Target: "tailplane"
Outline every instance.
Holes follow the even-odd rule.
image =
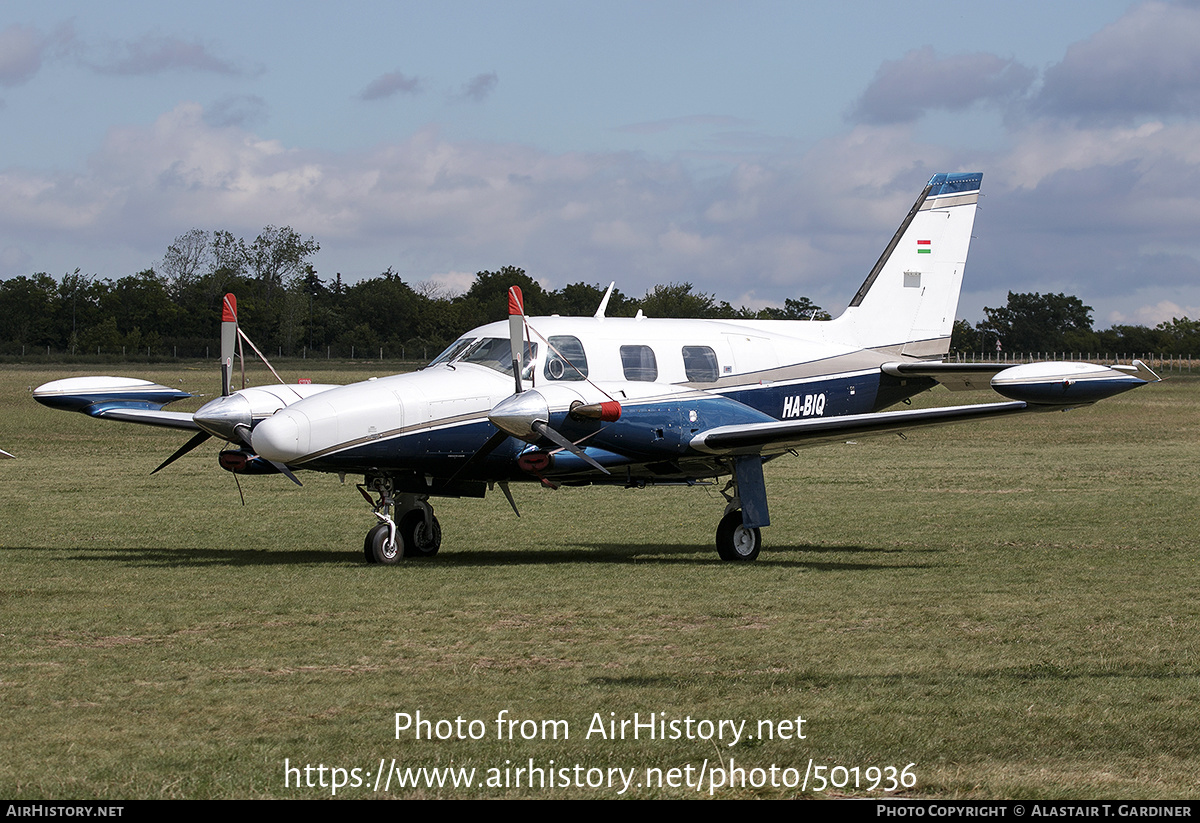
[[[982,176],[981,172],[933,175],[844,313],[830,324],[836,337],[864,348],[887,349],[903,355],[927,358],[947,353],[970,242]]]

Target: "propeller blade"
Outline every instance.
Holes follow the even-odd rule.
[[[556,431],[547,424],[540,421],[534,421],[532,425],[533,429],[562,448],[567,450],[590,465],[606,474],[612,474],[609,470],[589,456],[574,443]]]
[[[515,384],[515,391],[518,395],[523,391],[520,375],[524,351],[524,315],[523,298],[520,288],[516,286],[511,286],[508,293],[509,301],[509,324],[511,351]]]
[[[209,433],[200,431],[190,439],[155,469],[150,474],[156,473],[187,453],[199,446],[211,437]]]
[[[498,484],[504,494],[515,514],[519,519],[520,515],[513,497],[509,488],[509,484],[505,481],[498,482]]]
[[[232,361],[234,356],[238,330],[236,297],[230,292],[224,296],[222,307],[221,346],[222,396],[229,396],[232,392]]]
[[[234,433],[242,444],[248,449],[253,452],[252,437],[252,431],[250,427],[243,423],[239,423],[234,425],[233,429]]]
[[[278,471],[289,479],[298,486],[302,486],[303,484],[287,466],[276,461],[268,460],[269,463]]]
[[[497,430],[484,444],[461,465],[457,469],[447,482],[451,483],[466,469],[470,466],[486,457],[508,439],[510,435],[502,430]]]

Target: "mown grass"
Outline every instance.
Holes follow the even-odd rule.
[[[403,766],[502,767],[506,765],[667,768],[722,761],[764,767],[915,765],[914,797],[1200,797],[1200,729],[1194,721],[1200,661],[1198,548],[1200,499],[1200,381],[1175,379],[1081,410],[933,430],[800,452],[768,464],[772,519],[762,557],[751,565],[722,564],[711,545],[723,501],[712,489],[517,489],[519,521],[502,497],[436,503],[446,538],[438,558],[384,569],[361,562],[362,537],[372,520],[351,482],[304,474],[302,490],[279,477],[243,478],[246,506],[207,445],[152,478],[148,474],[186,436],[50,411],[33,403],[27,388],[80,370],[9,368],[0,379],[0,445],[19,459],[1,462],[0,700],[4,708],[0,794],[14,798],[320,797],[330,790],[284,786],[284,762],[376,770],[381,757]],[[805,717],[806,740],[744,740],[732,748],[704,740],[606,740],[584,734],[596,712],[757,721]],[[423,717],[486,720],[487,739],[430,741],[394,736],[394,713],[420,710]],[[402,797],[612,797],[615,789],[444,788],[390,792]],[[569,721],[569,740],[497,740],[493,721],[504,708],[516,719]],[[116,370],[209,392],[216,382],[206,366]],[[300,366],[284,376],[342,381],[366,376],[374,365],[323,373]],[[716,796],[796,796],[797,791],[767,788],[717,791]],[[694,789],[641,787],[633,796],[698,796]],[[963,402],[939,389],[917,403]],[[375,797],[362,787],[338,797]]]

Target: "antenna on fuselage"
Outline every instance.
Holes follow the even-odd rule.
[[[615,286],[615,281],[612,281],[605,293],[594,316],[595,319],[604,319],[607,306],[610,298]]]

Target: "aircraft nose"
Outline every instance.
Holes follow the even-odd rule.
[[[307,418],[301,413],[285,409],[260,422],[254,427],[252,435],[252,449],[262,457],[281,463],[287,463],[304,456],[308,451]]]

